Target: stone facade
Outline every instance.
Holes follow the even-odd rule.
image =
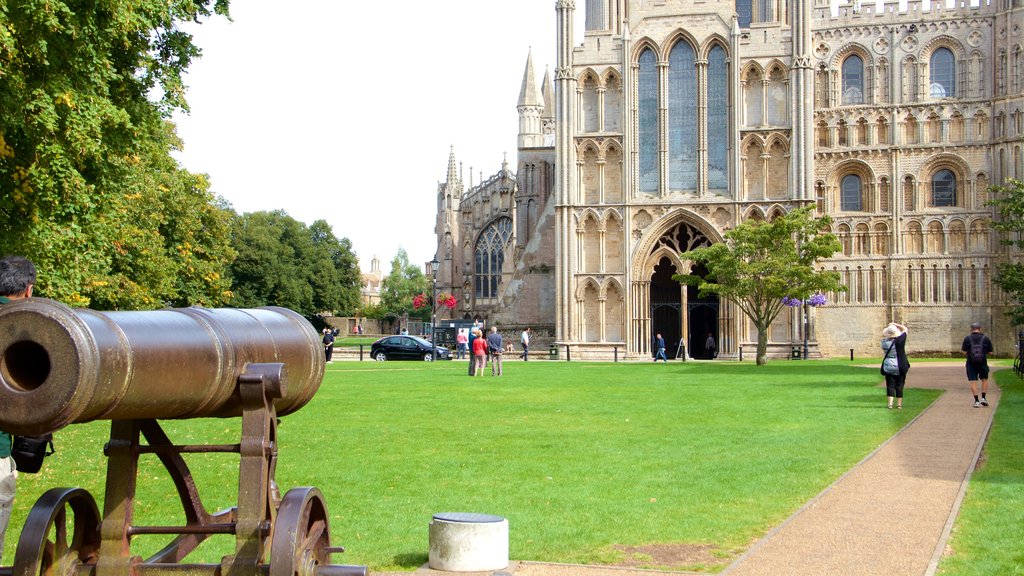
[[[462,295],[456,317],[477,318],[513,331],[530,324],[538,336],[569,347],[574,358],[646,357],[655,333],[662,333],[676,353],[700,357],[708,333],[717,338],[720,357],[733,357],[755,346],[754,327],[732,304],[705,297],[671,279],[673,274],[704,272],[678,257],[686,249],[723,240],[724,231],[748,219],[770,219],[808,203],[830,217],[844,250],[820,266],[840,273],[848,292],[828,295],[825,307],[784,311],[770,330],[770,351],[778,357],[807,342],[812,355],[875,354],[881,328],[892,319],[910,327],[909,352],[956,352],[970,321],[981,321],[1002,353],[1013,351],[1014,327],[1006,325],[992,270],[1001,259],[1014,258],[989,229],[988,185],[1024,176],[1024,0],[943,3],[911,0],[830,5],[827,0],[766,1],[586,0],[583,43],[573,39],[574,0],[557,1],[558,59],[553,81],[547,73],[539,86],[529,56],[519,97],[520,134],[515,174],[508,165],[480,184],[464,187],[452,152],[446,181],[438,188],[439,287]]]

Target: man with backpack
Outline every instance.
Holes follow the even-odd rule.
[[[989,405],[986,396],[988,386],[989,368],[987,362],[987,355],[993,352],[993,346],[991,340],[981,332],[981,323],[975,322],[971,324],[971,332],[964,340],[960,349],[966,353],[966,372],[974,402],[973,407],[978,408]],[[976,382],[981,379],[981,396],[979,400]]]
[[[36,279],[36,270],[32,262],[21,256],[6,256],[0,260],[0,304],[5,304],[11,301],[31,297]],[[11,512],[12,504],[15,497],[17,472],[11,454],[12,436],[0,430],[0,559],[2,559],[4,539]]]

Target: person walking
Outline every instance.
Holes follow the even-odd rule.
[[[882,370],[886,383],[887,407],[892,410],[895,399],[897,409],[902,409],[905,381],[910,365],[906,353],[905,347],[907,336],[907,327],[894,322],[888,325],[882,332],[881,346],[884,352]]]
[[[528,361],[528,351],[530,343],[531,327],[526,327],[521,334],[521,343],[523,350],[522,354],[520,355],[523,361]]]
[[[716,347],[716,342],[713,333],[709,332],[706,339],[705,344],[705,353],[709,359],[713,359],[717,356]]]
[[[994,351],[991,340],[982,332],[980,323],[975,322],[970,325],[970,333],[964,338],[961,349],[966,353],[966,374],[974,400],[973,407],[978,408],[989,405],[986,397],[988,385],[989,369],[986,356]],[[981,382],[981,396],[979,400],[977,382],[980,378]]]
[[[504,350],[502,337],[495,326],[491,326],[490,333],[487,337],[487,345],[491,360],[492,376],[502,376],[502,355]]]
[[[477,329],[473,331],[474,337],[472,341],[473,360],[473,375],[482,377],[484,368],[486,364],[487,342],[480,330]]]
[[[661,334],[657,332],[655,340],[655,347],[656,353],[654,359],[655,362],[660,358],[667,364],[666,347],[665,342]]]
[[[458,330],[458,333],[456,337],[457,351],[457,359],[463,359],[466,355],[468,344],[468,330],[463,328]]]
[[[36,279],[36,269],[31,261],[21,256],[6,256],[0,260],[0,304],[31,297]],[[0,430],[0,559],[2,559],[6,530],[9,522],[16,491],[17,472],[15,463],[11,455],[13,437],[7,432]]]

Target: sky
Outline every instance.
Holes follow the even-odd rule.
[[[365,272],[376,255],[386,275],[399,248],[405,249],[412,264],[424,264],[434,256],[437,185],[446,178],[449,153],[453,146],[465,182],[477,183],[500,170],[504,156],[515,166],[518,119],[516,107],[528,53],[532,51],[537,83],[548,66],[554,77],[556,16],[554,0],[469,0],[362,2],[331,0],[294,0],[284,3],[261,0],[234,0],[231,4],[232,21],[217,17],[187,28],[204,54],[190,66],[186,82],[190,112],[173,117],[185,147],[176,157],[188,171],[209,174],[212,192],[228,200],[238,213],[281,209],[306,224],[325,219],[339,238],[349,238]]]

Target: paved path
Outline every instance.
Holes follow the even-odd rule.
[[[934,388],[948,390],[901,431],[804,506],[720,573],[729,576],[932,576],[937,565],[987,434],[1001,394],[993,384],[988,395],[990,408],[974,409],[967,388],[962,363],[924,363],[914,365],[908,376],[908,388]],[[657,571],[526,562],[515,562],[502,571],[481,574],[504,576],[647,576],[665,573]],[[448,574],[423,568],[416,571],[416,575]]]

